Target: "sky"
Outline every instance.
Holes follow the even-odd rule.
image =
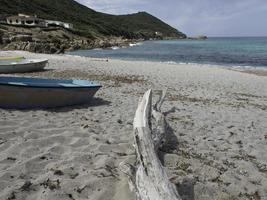
[[[267,0],[75,0],[97,11],[113,14],[124,14],[135,13],[141,11],[145,11],[159,18],[170,25],[190,36],[206,35],[209,36],[267,36],[267,28],[266,24],[267,18]]]

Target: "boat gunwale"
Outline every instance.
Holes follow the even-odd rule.
[[[31,89],[29,88],[47,89],[69,89],[67,90],[72,89],[87,89],[100,88],[104,86],[101,85],[84,86],[78,86],[80,85],[74,86],[65,86],[61,85],[51,86],[46,86],[24,85],[20,85],[5,83],[0,83],[0,86],[15,87],[20,87],[27,88]]]
[[[85,88],[83,89],[96,88],[101,88],[102,86],[101,84],[95,81],[91,80],[71,79],[52,79],[40,77],[31,77],[11,76],[0,76],[0,86],[11,86],[15,87],[34,88],[50,88],[71,89],[79,89]],[[78,83],[81,82],[83,83]]]
[[[18,66],[22,66],[31,64],[44,63],[48,63],[49,60],[47,59],[31,59],[27,60],[27,59],[25,60],[30,62],[24,62],[26,63],[22,62],[18,62],[11,64],[13,63],[8,64],[10,63],[1,64],[0,62],[0,67],[5,67],[9,66],[7,67]],[[32,60],[33,62],[30,61]],[[10,61],[9,59],[8,61]]]

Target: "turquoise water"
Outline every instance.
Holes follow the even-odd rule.
[[[139,45],[127,48],[123,48],[110,50],[103,50],[99,49],[91,50],[81,50],[72,52],[68,54],[92,57],[103,58],[114,58],[132,60],[142,60],[166,62],[185,63],[194,63],[218,65],[231,66],[236,66],[267,67],[267,37],[246,37],[240,38],[234,37],[232,38],[210,38],[206,40],[177,40],[155,41],[147,41]]]

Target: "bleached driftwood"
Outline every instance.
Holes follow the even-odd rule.
[[[138,166],[135,167],[131,166],[127,168],[124,164],[124,172],[130,177],[131,187],[135,192],[139,200],[181,200],[181,199],[175,187],[175,185],[170,182],[166,173],[158,157],[157,152],[159,145],[165,136],[162,135],[166,134],[166,123],[164,115],[160,111],[161,106],[164,100],[165,94],[164,92],[152,110],[152,91],[148,90],[140,101],[135,115],[134,122],[134,129],[135,145],[138,163]],[[156,127],[152,130],[152,115],[156,122]]]

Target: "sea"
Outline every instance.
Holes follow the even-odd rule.
[[[171,64],[192,64],[190,63],[198,64],[219,65],[227,67],[256,68],[267,69],[267,37],[213,37],[206,40],[190,40],[186,39],[180,40],[145,41],[137,44],[130,44],[130,47],[125,48],[113,47],[110,49],[104,49],[82,50],[74,51],[67,54],[82,56],[100,58],[111,58],[127,60],[154,61],[165,62]]]

